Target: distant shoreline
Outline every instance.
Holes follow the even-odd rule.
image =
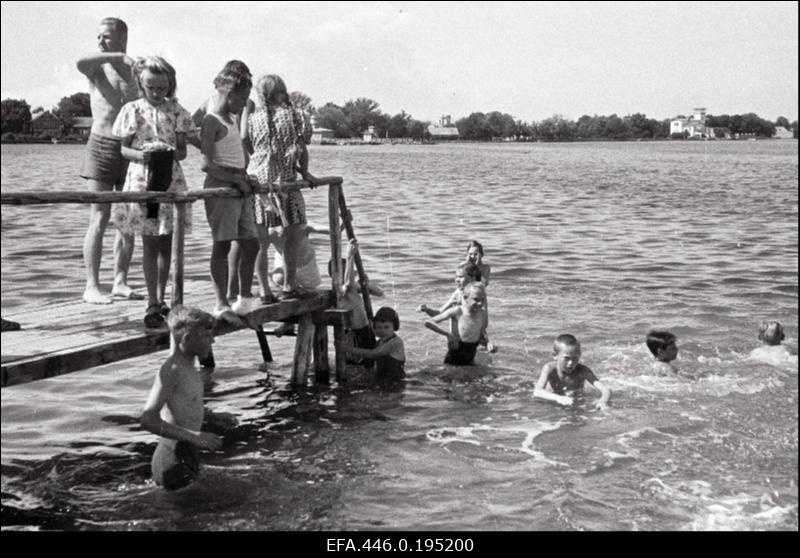
[[[711,138],[676,138],[662,137],[658,138],[615,139],[611,138],[585,138],[566,140],[525,139],[505,140],[467,140],[463,139],[455,140],[436,140],[424,141],[390,140],[366,142],[354,139],[350,140],[343,138],[339,141],[327,141],[320,143],[313,143],[310,145],[321,146],[386,145],[430,145],[453,144],[514,144],[523,143],[527,144],[534,143],[583,143],[592,142],[615,143],[664,142],[700,142],[705,141],[720,142],[757,140],[762,141],[797,141],[799,138],[751,137],[735,139]],[[0,144],[48,144],[59,145],[63,144],[84,145],[88,142],[83,140],[67,139],[54,142],[50,139],[26,138],[17,138],[13,140],[1,139]]]

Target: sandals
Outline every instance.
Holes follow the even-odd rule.
[[[277,297],[272,293],[268,294],[270,295],[264,295],[260,297],[262,304],[268,305],[269,304],[273,304],[279,302],[279,298]]]
[[[144,318],[145,327],[150,328],[160,328],[165,322],[163,311],[164,307],[164,303],[149,305]]]

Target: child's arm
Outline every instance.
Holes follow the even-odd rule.
[[[484,325],[481,332],[479,343],[486,348],[487,352],[493,353],[496,352],[497,348],[489,339],[487,331],[488,319],[488,312],[486,312],[485,315]]]
[[[440,313],[438,310],[430,308],[426,304],[422,304],[417,307],[417,311],[420,312],[426,313],[428,316],[432,317],[437,315]]]
[[[441,306],[438,312],[441,313],[455,305],[459,305],[459,297],[461,294],[461,289],[456,289],[451,295],[447,301]]]
[[[318,179],[308,171],[309,159],[308,149],[304,140],[298,140],[297,146],[298,148],[298,155],[296,171],[300,173],[303,179],[309,182],[312,189],[320,183]]]
[[[222,132],[222,124],[215,118],[209,114],[204,117],[201,135],[201,147],[202,159],[201,170],[212,176],[218,180],[234,184],[243,194],[249,194],[252,190],[245,175],[234,174],[218,166],[211,161],[211,157],[218,134]]]
[[[611,395],[611,390],[607,387],[598,379],[592,373],[593,380],[587,379],[588,383],[594,388],[600,392],[600,398],[595,404],[596,408],[602,410],[606,408],[609,399]]]
[[[372,282],[368,282],[368,292],[372,295],[376,297],[384,297],[385,295],[384,291],[377,285],[373,284]]]
[[[569,407],[573,402],[572,396],[560,395],[547,390],[548,379],[553,363],[547,363],[543,366],[533,392],[533,397],[535,398],[552,401]]]
[[[181,161],[185,159],[187,155],[187,134],[183,132],[176,132],[176,150],[174,153],[174,160]]]
[[[202,123],[207,110],[208,101],[205,101],[194,113],[192,116],[192,121],[195,126],[195,133],[187,134],[187,142],[198,149],[202,149],[201,138],[201,133]]]
[[[122,138],[121,147],[121,155],[130,161],[147,165],[149,161],[149,152],[131,147],[134,137],[135,136],[132,135]]]
[[[340,343],[340,348],[354,355],[369,358],[375,358],[390,355],[397,345],[397,344],[402,342],[399,337],[395,336],[393,339],[373,349],[360,348],[347,344],[347,341],[341,344]]]
[[[429,320],[425,320],[425,327],[443,335],[448,338],[448,347],[455,350],[459,344],[458,338],[451,332],[443,329],[436,324],[440,322],[453,317],[460,311],[460,307],[454,307],[434,316]]]
[[[342,292],[344,293],[349,289],[356,288],[354,265],[355,253],[357,252],[358,248],[356,240],[351,239],[348,245],[346,259],[342,288]]]
[[[174,424],[164,421],[160,416],[160,411],[174,391],[177,380],[177,373],[169,361],[163,365],[156,378],[150,392],[140,419],[141,426],[148,431],[160,436],[180,441],[185,441],[203,449],[216,450],[222,446],[222,439],[217,435],[206,432],[195,432]]]

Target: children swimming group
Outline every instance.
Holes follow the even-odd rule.
[[[95,304],[111,304],[113,296],[129,299],[144,299],[126,284],[134,234],[142,234],[143,270],[147,291],[144,323],[147,328],[169,327],[173,349],[155,378],[141,418],[141,426],[160,437],[152,461],[153,479],[168,490],[188,486],[200,470],[196,449],[216,450],[222,446],[221,437],[201,430],[204,420],[211,418],[203,409],[203,383],[195,362],[209,355],[216,320],[243,326],[242,318],[259,305],[282,299],[312,297],[321,280],[310,235],[316,229],[307,223],[304,198],[299,189],[285,189],[280,186],[300,176],[315,186],[317,180],[309,172],[310,116],[293,106],[282,78],[269,73],[254,81],[245,63],[231,59],[213,79],[212,95],[192,116],[175,98],[176,70],[162,57],[154,56],[133,60],[125,54],[128,27],[118,18],[103,19],[98,36],[101,52],[84,56],[77,66],[90,80],[94,121],[82,175],[98,190],[153,191],[185,191],[187,187],[180,164],[187,156],[187,143],[201,150],[204,188],[233,188],[243,194],[239,197],[205,199],[205,210],[212,237],[209,269],[216,299],[212,312],[181,306],[170,309],[164,300],[169,274],[174,214],[171,204],[116,204],[113,209],[94,205],[84,247],[87,272],[86,301]],[[491,271],[480,242],[472,240],[455,273],[456,289],[441,306],[421,304],[416,310],[426,315],[425,327],[447,339],[444,364],[455,366],[472,365],[480,347],[493,354],[498,348],[490,341],[487,293]],[[398,313],[387,305],[378,309],[371,321],[365,309],[361,284],[353,268],[359,247],[353,239],[347,247],[341,295],[342,307],[348,310],[345,339],[337,341],[337,349],[347,352],[347,366],[359,367],[380,384],[404,379],[406,358]],[[542,366],[532,397],[570,406],[587,383],[600,394],[595,406],[606,408],[612,392],[581,359],[581,344],[573,335],[566,333],[555,336],[552,359]],[[111,299],[99,291],[97,274],[100,257],[99,239],[109,218],[117,227],[115,278]],[[647,333],[645,341],[659,372],[672,373],[678,350],[675,334],[655,329]],[[759,337],[766,346],[779,346],[785,335],[779,322],[765,324]],[[276,264],[270,273],[266,250],[274,247]],[[369,294],[381,297],[382,289],[368,282]],[[268,188],[268,193],[253,194],[255,186]],[[253,296],[254,275],[261,292]],[[253,90],[258,103],[248,100]]]

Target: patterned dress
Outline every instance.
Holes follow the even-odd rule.
[[[157,143],[166,144],[176,149],[176,133],[195,133],[195,127],[190,114],[174,99],[170,99],[158,106],[151,105],[144,97],[123,106],[114,123],[112,132],[122,139],[133,135],[132,148],[142,149]],[[115,204],[112,213],[112,221],[119,230],[127,234],[140,233],[144,235],[166,235],[172,233],[174,221],[174,204],[159,203],[158,218],[147,218],[145,203],[122,203]],[[123,191],[147,191],[148,170],[146,165],[131,161],[129,165]],[[167,191],[186,191],[187,187],[179,161],[173,161],[172,180]],[[191,204],[187,209],[184,224],[188,232],[191,225]]]
[[[282,105],[259,109],[248,117],[248,133],[254,150],[247,169],[249,175],[255,175],[262,186],[296,180],[295,168],[299,155],[298,140],[309,143],[311,132],[309,115],[288,105]],[[254,196],[256,223],[270,227],[281,227],[282,221],[278,208],[283,213],[286,225],[306,223],[304,198],[299,190],[283,192],[276,188],[277,208],[269,203],[267,195]]]

